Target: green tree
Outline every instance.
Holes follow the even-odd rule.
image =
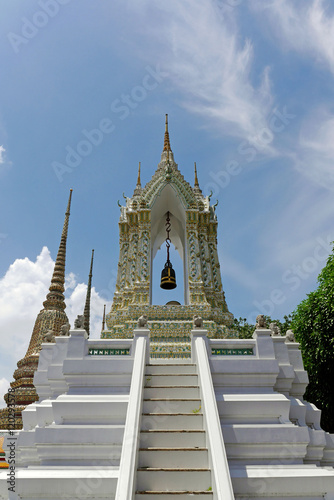
[[[305,300],[301,302],[292,315],[292,326],[296,339],[301,345],[304,364],[309,376],[309,383],[304,396],[306,400],[316,405],[322,412],[321,424],[323,429],[329,432],[334,432],[334,390],[333,386],[334,374],[334,251],[329,257],[325,266],[318,277],[318,288],[309,294]]]
[[[252,338],[255,329],[255,325],[248,323],[246,318],[240,318],[239,319],[235,318],[233,323],[232,328],[236,334],[240,338]],[[269,316],[265,316],[267,327],[269,328],[270,323],[276,323],[280,329],[281,335],[285,335],[287,330],[291,328],[291,314],[285,315],[283,321],[278,320],[274,320]]]
[[[255,325],[251,324],[248,323],[246,318],[243,318],[239,317],[239,319],[235,318],[231,327],[231,328],[235,333],[236,336],[240,338],[252,338],[253,333],[255,329]]]

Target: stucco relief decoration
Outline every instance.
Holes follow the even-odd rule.
[[[221,287],[218,277],[218,273],[217,269],[219,269],[218,265],[217,267],[217,263],[215,258],[214,245],[215,244],[211,243],[209,245],[212,274],[214,282],[214,286],[215,290],[220,291]]]
[[[210,279],[209,272],[206,258],[205,237],[202,233],[199,237],[200,246],[201,250],[201,260],[203,272],[203,281],[205,286],[209,286],[210,284]]]
[[[131,248],[132,249],[131,254],[131,258],[130,277],[131,281],[133,284],[136,280],[136,270],[137,258],[138,238],[138,234],[134,234],[132,237]]]
[[[129,244],[126,241],[123,245],[122,254],[122,258],[123,258],[122,262],[121,279],[121,286],[124,287],[125,285],[126,275],[127,257]]]
[[[142,248],[141,269],[141,276],[139,277],[143,277],[146,280],[148,277],[148,262],[149,242],[149,235],[148,231],[143,231],[142,236]]]
[[[196,244],[195,237],[194,233],[190,232],[188,241],[190,256],[190,274],[191,278],[195,281],[197,277],[197,273],[198,269],[197,270],[196,248]]]

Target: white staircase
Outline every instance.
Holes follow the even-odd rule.
[[[211,471],[208,465],[208,451],[206,447],[206,438],[203,426],[203,417],[199,392],[198,380],[195,364],[186,363],[184,359],[184,363],[170,364],[150,364],[146,366],[143,408],[137,476],[136,493],[135,500],[167,500],[175,497],[179,500],[194,498],[198,500],[209,500],[213,498],[212,490]]]
[[[35,382],[41,401],[31,405],[23,412],[24,429],[17,434],[16,472],[17,492],[9,497],[6,471],[0,471],[0,500],[57,500],[61,499],[136,500],[205,500],[334,500],[334,436],[323,431],[320,426],[320,411],[302,398],[307,382],[298,344],[289,342],[284,337],[271,337],[271,330],[256,330],[253,339],[208,339],[205,330],[192,331],[192,359],[149,359],[149,331],[137,329],[133,340],[89,340],[84,330],[73,330],[69,338],[57,338],[56,343],[43,345]],[[128,349],[128,354],[114,354]]]
[[[263,329],[254,331],[253,339],[248,341],[248,347],[253,349],[254,356],[210,356],[213,383],[223,437],[235,496],[235,500],[269,500],[273,498],[281,500],[319,500],[323,498],[334,500],[334,476],[333,463],[330,458],[333,452],[331,436],[320,429],[320,411],[302,399],[308,380],[307,375],[303,367],[299,344],[286,342],[285,337],[272,337],[270,330]],[[233,350],[235,341],[222,341],[222,345]],[[219,341],[210,341],[210,347],[217,346]]]

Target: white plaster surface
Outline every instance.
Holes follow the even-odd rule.
[[[284,337],[271,337],[270,330],[258,329],[251,340],[208,340],[205,330],[194,330],[192,338],[192,360],[149,360],[149,331],[136,330],[135,340],[89,340],[84,330],[74,330],[69,337],[57,339],[55,344],[44,344],[35,381],[40,400],[23,411],[24,429],[18,433],[16,453],[16,496],[8,496],[5,470],[0,472],[0,499],[14,498],[44,500],[87,498],[110,499],[117,495],[117,500],[148,500],[172,498],[170,494],[134,494],[135,489],[172,487],[193,489],[212,484],[212,493],[197,494],[198,500],[235,498],[289,500],[334,499],[334,437],[320,428],[320,411],[313,405],[304,401],[303,396],[308,380],[297,343],[286,342]],[[88,348],[130,348],[130,354],[121,356],[88,355]],[[229,349],[252,348],[254,355],[211,355],[211,347]],[[145,444],[139,440],[139,430],[144,432]],[[159,463],[161,468],[152,475],[155,463]],[[178,500],[191,498],[185,494],[178,494]],[[152,425],[155,432],[145,432]],[[144,370],[152,370],[149,378]],[[6,442],[3,449],[8,453]]]

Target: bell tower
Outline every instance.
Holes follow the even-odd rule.
[[[156,349],[158,353],[177,357],[190,352],[189,337],[194,314],[201,316],[211,337],[219,338],[228,336],[228,328],[234,316],[228,311],[222,286],[217,249],[217,219],[214,206],[210,204],[210,196],[203,196],[198,181],[196,163],[194,188],[187,182],[179,170],[171,150],[168,127],[168,116],[166,115],[164,145],[160,162],[151,180],[143,188],[141,184],[139,163],[137,183],[132,197],[125,197],[125,207],[119,204],[121,212],[119,224],[120,234],[120,253],[115,294],[110,313],[106,317],[107,329],[102,331],[101,338],[115,338],[130,337],[139,317],[143,314],[147,314],[151,337],[152,350]],[[153,284],[153,262],[158,250],[166,240],[166,221],[167,217],[170,230],[167,234],[167,241],[172,242],[180,256],[183,264],[183,276],[176,276],[179,283],[183,278],[184,288],[184,305],[174,304],[156,305],[152,303],[152,287],[159,284]]]

